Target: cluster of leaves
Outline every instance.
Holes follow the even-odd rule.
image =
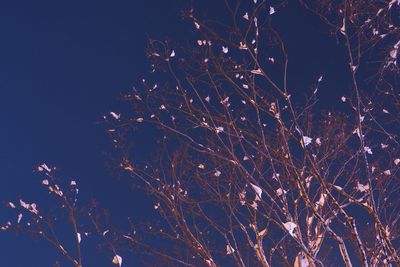
[[[298,92],[289,87],[288,56],[283,40],[270,22],[284,7],[285,2],[270,6],[263,1],[226,3],[226,14],[232,22],[199,19],[192,10],[183,13],[196,32],[189,48],[174,47],[168,42],[150,41],[148,53],[152,68],[149,77],[143,80],[142,85],[123,97],[132,106],[133,114],[112,113],[104,118],[112,125],[108,130],[120,155],[119,168],[133,177],[134,184],[145,188],[154,204],[156,222],[136,231],[133,222],[130,231],[112,230],[128,246],[173,266],[317,266],[332,263],[348,266],[381,266],[400,265],[399,251],[399,184],[400,154],[399,139],[400,97],[394,76],[397,72],[398,29],[392,14],[399,11],[399,1],[301,1],[306,8],[316,13],[338,33],[337,38],[346,47],[352,91],[336,101],[341,107],[336,110],[323,110],[315,107],[318,91],[324,85],[322,76],[315,81],[313,91],[306,100],[298,100]],[[386,85],[374,91],[360,90],[364,62],[363,57],[372,48],[391,48],[382,57],[382,69],[390,69],[391,73],[381,72],[380,81],[384,80]],[[82,236],[76,222],[75,201],[69,200],[55,183],[45,180],[50,192],[64,202],[77,237],[77,257],[72,257],[56,240],[48,238],[39,227],[38,233],[55,246],[77,266],[82,266],[79,246]],[[36,226],[45,221],[35,205],[21,202],[21,206],[33,216]],[[140,144],[145,139],[152,138],[151,155],[144,155],[140,149],[131,149],[131,142]],[[91,220],[99,236],[105,237],[110,233],[95,220]],[[113,263],[121,266],[122,260],[114,243],[110,243],[114,253]],[[41,165],[47,176],[52,171]],[[379,32],[369,36],[371,28]],[[387,40],[382,47],[377,40]],[[6,231],[12,224],[8,223],[3,227]]]

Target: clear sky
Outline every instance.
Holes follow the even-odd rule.
[[[147,37],[182,38],[179,14],[179,1],[162,0],[72,1],[17,1],[2,1],[0,5],[0,119],[1,123],[0,140],[0,163],[1,175],[0,198],[1,202],[27,196],[35,198],[38,180],[32,170],[43,161],[59,167],[64,176],[78,179],[82,191],[118,204],[119,195],[110,189],[111,176],[104,166],[105,154],[109,145],[108,137],[97,123],[102,115],[119,108],[118,96],[132,88],[146,70],[145,51]],[[289,9],[286,14],[277,14],[283,25],[288,28],[286,36],[294,70],[303,68],[304,72],[293,72],[293,79],[301,85],[309,84],[323,73],[329,73],[325,79],[336,82],[340,88],[341,77],[334,69],[345,61],[335,56],[335,44],[323,27],[315,26],[315,21],[306,19],[310,15]],[[25,238],[0,234],[0,266],[21,267],[49,266],[57,253],[51,253],[48,258],[42,256],[49,250],[49,245]],[[330,87],[321,97],[339,96],[342,89]],[[310,27],[309,34],[299,34],[295,27]],[[213,8],[212,1],[203,1],[205,10]],[[119,205],[122,211],[127,207]],[[1,223],[5,218],[0,214]],[[315,55],[310,59],[309,54]]]
[[[130,89],[146,69],[145,58],[145,46],[148,35],[171,32],[166,22],[176,23],[179,19],[177,5],[168,1],[53,1],[42,0],[38,1],[2,1],[0,5],[0,120],[2,124],[0,135],[0,164],[1,174],[0,199],[3,203],[7,200],[27,196],[36,196],[30,191],[40,189],[37,185],[38,180],[31,171],[41,162],[57,165],[66,174],[79,180],[82,190],[105,187],[110,177],[104,166],[104,154],[108,140],[101,127],[96,124],[102,115],[116,108],[119,94]],[[50,266],[50,260],[43,257],[43,252],[48,251],[48,246],[36,241],[0,234],[0,266]]]

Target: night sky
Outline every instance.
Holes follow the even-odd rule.
[[[133,204],[121,198],[115,180],[105,166],[106,154],[110,147],[110,141],[99,121],[103,115],[120,108],[119,96],[133,87],[147,70],[145,51],[147,38],[168,38],[178,40],[187,33],[179,16],[180,2],[160,0],[122,0],[118,1],[3,1],[0,5],[0,31],[1,35],[0,50],[0,120],[2,125],[0,133],[0,162],[1,176],[0,199],[3,203],[23,197],[32,200],[46,196],[45,191],[37,192],[39,178],[32,172],[38,164],[44,162],[58,167],[63,176],[77,179],[84,198],[95,196],[108,205],[118,207],[120,211],[129,209]],[[282,26],[291,61],[292,83],[301,90],[311,90],[310,85],[323,73],[325,86],[319,96],[323,104],[333,105],[346,88],[346,77],[338,70],[343,69],[346,60],[338,51],[343,48],[337,45],[325,26],[315,17],[295,5],[275,14],[277,23]],[[0,266],[31,267],[50,266],[59,255],[43,242],[10,234],[0,234]],[[109,253],[102,258],[88,266],[111,266]],[[201,1],[205,12],[215,12],[213,1]],[[7,219],[0,213],[0,223]],[[127,257],[127,266],[131,266],[128,260],[136,261]]]

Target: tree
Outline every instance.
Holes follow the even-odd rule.
[[[76,206],[76,182],[70,182],[72,196],[66,196],[67,189],[62,190],[53,175],[55,170],[44,164],[37,169],[47,176],[42,182],[54,196],[61,200],[73,227],[76,253],[67,252],[53,234],[52,224],[37,210],[36,205],[20,201],[21,208],[32,217],[31,225],[17,225],[22,231],[37,234],[49,242],[76,266],[82,266],[80,242],[84,232],[77,223],[77,214],[88,214],[88,223],[110,246],[114,254],[113,263],[121,266],[122,259],[117,252],[122,248],[133,247],[151,265],[160,260],[166,266],[319,266],[338,264],[345,266],[387,266],[400,265],[399,246],[399,169],[400,165],[399,136],[400,95],[397,87],[399,34],[398,21],[399,1],[300,1],[303,7],[322,18],[344,49],[348,64],[345,68],[350,80],[348,93],[335,101],[340,107],[329,109],[318,104],[319,89],[323,86],[323,76],[317,77],[309,91],[293,88],[290,76],[289,51],[273,20],[274,15],[287,7],[284,1],[270,6],[264,1],[226,1],[219,20],[199,18],[193,8],[182,13],[196,31],[189,45],[181,47],[170,42],[150,40],[148,50],[151,72],[140,87],[122,97],[129,103],[133,114],[111,113],[105,121],[119,155],[115,160],[119,169],[131,176],[134,185],[147,192],[157,214],[153,223],[148,222],[141,228],[139,222],[130,221],[132,228],[124,230],[106,226],[96,214],[94,207],[82,212]],[[13,224],[8,222],[2,230],[13,229]],[[135,148],[144,143],[148,152]],[[10,202],[9,207],[16,208],[16,204]]]

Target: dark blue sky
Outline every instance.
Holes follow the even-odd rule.
[[[80,182],[82,192],[92,190],[107,193],[106,186],[111,178],[104,166],[104,153],[109,142],[101,127],[96,124],[102,115],[117,108],[119,94],[130,89],[146,69],[145,56],[145,48],[147,37],[157,35],[162,32],[168,34],[179,19],[177,10],[179,5],[166,1],[3,1],[0,5],[0,31],[1,35],[0,50],[0,120],[2,125],[0,133],[0,161],[1,177],[0,198],[2,202],[23,197],[33,201],[36,196],[38,178],[33,175],[32,171],[38,163],[45,162],[58,166],[65,177],[74,177]],[[51,266],[49,258],[43,257],[48,250],[48,246],[36,241],[0,234],[1,266]],[[37,197],[43,195],[43,190]],[[3,223],[5,218],[0,216]]]
[[[179,15],[179,1],[153,0],[122,0],[118,1],[3,1],[0,5],[0,120],[2,125],[0,133],[0,161],[1,177],[0,198],[3,202],[21,197],[41,195],[33,191],[38,189],[38,180],[32,171],[41,161],[60,167],[63,176],[77,179],[81,185],[81,191],[96,194],[113,202],[119,202],[118,194],[109,192],[109,182],[113,179],[104,166],[104,152],[108,150],[109,141],[101,126],[96,123],[102,115],[119,108],[118,96],[132,88],[146,70],[145,51],[147,37],[170,37],[182,36]],[[329,73],[324,79],[337,81],[336,86],[341,87],[341,74],[334,70],[345,61],[336,56],[334,38],[329,38],[325,27],[314,26],[317,19],[309,19],[310,15],[295,8],[276,15],[283,27],[287,27],[286,38],[294,70],[303,68],[304,72],[293,71],[292,79],[301,86],[312,83],[322,72]],[[38,241],[6,235],[0,235],[0,266],[51,266],[52,255],[47,258],[42,255],[50,249]],[[344,88],[330,87],[321,97],[338,96]],[[298,27],[309,27],[310,31],[300,31]]]

